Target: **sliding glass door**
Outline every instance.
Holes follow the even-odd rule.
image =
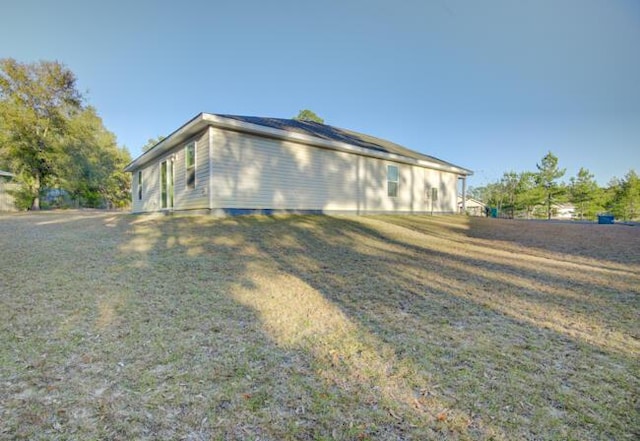
[[[166,209],[173,209],[174,203],[174,170],[173,161],[168,160],[161,162],[160,170],[161,201],[161,208]]]

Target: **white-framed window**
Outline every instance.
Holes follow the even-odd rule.
[[[186,187],[193,189],[196,187],[196,142],[192,142],[187,144],[185,148],[185,154],[186,176]]]
[[[438,200],[438,188],[434,188],[436,187],[432,188],[432,200],[433,202],[437,202]]]
[[[137,190],[138,200],[142,200],[142,189],[143,181],[142,174],[142,170],[139,170],[137,174]]]
[[[389,197],[398,197],[399,178],[399,174],[398,167],[394,165],[387,165],[387,188]]]

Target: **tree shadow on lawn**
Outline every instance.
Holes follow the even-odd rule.
[[[480,301],[486,297],[488,307],[510,309],[509,314],[547,326],[578,337],[582,334],[592,344],[600,345],[606,351],[616,350],[622,353],[640,353],[640,335],[635,328],[640,280],[640,274],[628,268],[622,269],[595,268],[579,259],[568,261],[563,255],[561,261],[557,261],[555,253],[547,253],[542,257],[525,254],[521,252],[508,252],[477,244],[460,234],[456,237],[436,232],[423,235],[423,229],[415,227],[428,222],[421,222],[419,217],[390,218],[385,216],[374,218],[378,225],[376,230],[381,242],[392,242],[401,247],[388,252],[396,255],[401,259],[410,255],[430,266],[435,261],[437,274],[446,274],[445,280],[440,276],[440,283],[459,284],[457,291],[469,293],[480,288],[482,295],[474,297]],[[394,233],[392,226],[406,227],[404,242],[389,238]],[[612,339],[611,331],[624,330],[630,335],[617,335],[618,339]],[[387,237],[378,232],[390,223]],[[510,300],[509,304],[503,304],[506,299]]]
[[[130,357],[141,365],[132,372],[131,384],[148,398],[147,412],[154,414],[152,418],[145,418],[143,427],[152,427],[154,434],[180,436],[191,433],[203,438],[240,439],[254,438],[275,439],[353,439],[370,434],[401,433],[404,427],[383,407],[362,408],[361,395],[335,384],[319,373],[322,363],[295,344],[276,338],[265,319],[266,309],[256,308],[255,301],[269,298],[270,305],[281,300],[281,285],[263,281],[263,277],[278,277],[270,260],[260,249],[264,231],[273,221],[255,216],[249,226],[234,218],[186,217],[134,224],[135,236],[129,243],[133,250],[141,251],[138,270],[132,274],[132,280],[148,280],[148,274],[154,274],[156,289],[147,285],[138,292],[133,310],[146,312],[146,317],[132,317],[132,323],[145,323],[163,317],[161,326],[145,326],[137,335],[153,335],[153,342],[167,352],[165,360],[146,355],[144,345]],[[157,371],[164,376],[155,380],[151,391],[135,376],[135,372],[144,372],[146,377],[157,377]]]
[[[17,236],[3,242],[19,271],[9,280],[4,272],[16,269],[5,264],[2,270],[2,315],[0,358],[2,436],[29,439],[67,437],[107,439],[316,439],[332,437],[347,440],[368,432],[362,421],[393,431],[398,422],[383,409],[367,411],[364,418],[350,412],[361,404],[349,391],[334,386],[316,374],[315,360],[302,351],[283,348],[265,330],[258,311],[239,302],[233,292],[242,288],[260,296],[250,278],[251,266],[263,259],[252,244],[261,238],[235,221],[206,218],[147,218],[118,215],[84,217],[73,220],[60,216],[59,222],[39,225],[37,218],[19,219],[23,228]],[[40,258],[49,265],[35,271],[25,263]],[[22,238],[37,238],[38,246],[25,247]],[[1,225],[15,232],[15,222]]]
[[[638,430],[632,395],[639,383],[635,362],[639,352],[634,318],[637,314],[637,276],[625,280],[629,296],[619,298],[608,290],[607,279],[582,280],[577,284],[566,286],[565,280],[549,268],[512,266],[507,256],[502,262],[487,261],[481,253],[472,257],[431,247],[429,234],[418,237],[384,229],[387,218],[366,218],[294,217],[272,221],[260,235],[259,247],[279,265],[281,270],[303,281],[340,309],[357,328],[353,332],[376,336],[383,347],[392,348],[391,356],[383,350],[381,356],[393,365],[409,367],[412,372],[405,382],[418,402],[425,397],[436,396],[439,404],[458,412],[458,431],[463,419],[472,429],[475,418],[514,436],[533,437],[567,436],[587,439],[602,436],[617,436]],[[340,355],[354,366],[358,366],[358,349],[337,345],[350,353]],[[372,373],[362,383],[372,385],[380,379]],[[238,219],[249,228],[253,219]],[[575,278],[579,280],[579,266],[572,271]]]
[[[620,267],[616,264],[640,266],[640,230],[637,226],[617,225],[606,225],[564,222],[549,222],[541,220],[516,220],[469,217],[468,221],[470,227],[467,231],[468,236],[481,240],[489,240],[494,246],[514,250],[509,244],[521,247],[540,250],[544,252],[554,252],[560,255],[572,256],[589,260],[597,267],[615,269]]]
[[[122,253],[133,257],[132,284],[154,274],[156,290],[146,284],[131,302],[136,312],[152,309],[142,315],[153,318],[166,317],[161,331],[150,329],[135,331],[136,336],[159,333],[155,340],[181,343],[180,353],[170,358],[174,364],[186,359],[190,370],[202,368],[204,361],[211,375],[198,373],[191,379],[164,379],[162,391],[168,382],[190,385],[192,396],[203,381],[210,391],[204,398],[206,405],[217,410],[209,415],[208,434],[222,433],[231,438],[259,436],[275,439],[337,439],[398,438],[416,439],[459,438],[507,438],[492,422],[459,410],[446,393],[440,393],[421,366],[409,358],[398,358],[393,346],[383,341],[366,326],[342,311],[339,303],[306,279],[310,270],[323,279],[337,267],[348,268],[344,260],[335,260],[333,237],[307,235],[307,227],[316,228],[316,222],[341,222],[321,217],[258,217],[219,219],[203,217],[134,222],[134,236],[120,248]],[[158,371],[158,366],[137,349],[130,358],[143,361],[136,372]],[[235,369],[244,364],[249,365],[230,380],[223,374],[215,373],[219,364]],[[202,358],[203,341],[219,345],[215,357]],[[319,266],[313,268],[284,265],[289,258]],[[194,317],[203,317],[203,311],[212,311],[214,319],[204,318],[206,325],[197,325]],[[215,391],[228,389],[230,381],[242,385],[223,395]],[[198,420],[172,419],[184,428]],[[260,403],[247,406],[242,400],[250,401],[259,396]],[[131,323],[147,323],[143,317],[130,318]],[[190,350],[184,349],[185,341],[198,343]],[[340,223],[334,233],[339,238],[344,224]],[[183,336],[185,326],[194,336]],[[341,283],[342,274],[336,273],[336,282]],[[212,335],[210,320],[217,323]],[[314,238],[313,245],[304,241],[310,237]],[[171,366],[167,372],[181,370]]]
[[[3,398],[7,434],[26,436],[68,434],[102,438],[271,439],[413,439],[614,438],[639,432],[633,394],[638,388],[637,354],[604,345],[602,336],[570,323],[575,317],[625,336],[634,322],[610,320],[624,309],[614,294],[607,302],[589,301],[582,291],[604,292],[605,279],[585,280],[574,270],[580,293],[563,284],[551,265],[527,266],[515,252],[499,255],[461,252],[466,239],[464,227],[438,228],[426,222],[423,234],[394,224],[394,218],[303,216],[228,218],[194,217],[157,219],[122,215],[92,223],[81,219],[68,223],[72,230],[39,229],[43,246],[52,248],[61,273],[73,272],[72,280],[60,279],[60,289],[31,291],[20,286],[12,299],[21,318],[9,319],[6,335],[24,334],[6,343],[9,362],[2,365],[12,383]],[[34,286],[45,286],[46,274],[32,274]],[[20,259],[37,258],[36,248],[22,253]],[[637,314],[637,304],[627,304],[629,314]],[[544,311],[553,311],[557,315],[544,322]],[[596,315],[591,322],[583,318],[585,310]],[[557,300],[552,296],[555,284],[561,285]]]

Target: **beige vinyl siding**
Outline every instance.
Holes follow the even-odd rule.
[[[357,164],[353,155],[321,149],[300,144],[228,131],[214,130],[213,165],[214,204],[216,208],[242,208],[259,209],[264,208],[298,210],[355,210],[357,206]]]
[[[145,166],[142,170],[142,200],[138,199],[137,169],[133,174],[132,211],[136,213],[154,211],[158,210],[160,206],[159,201],[159,167],[157,162],[155,162]]]
[[[171,151],[171,155],[174,155],[174,199],[174,209],[178,210],[199,209],[204,209],[209,208],[209,144],[209,131],[206,130],[188,141],[181,144]],[[188,188],[186,184],[186,146],[192,142],[196,142],[196,173],[195,188]]]
[[[359,158],[361,165],[360,178],[361,210],[365,212],[392,211],[418,213],[431,211],[430,201],[425,196],[425,189],[437,186],[439,194],[439,200],[434,206],[433,212],[453,212],[455,208],[455,185],[457,181],[457,175],[413,165],[388,161],[366,157]],[[387,186],[387,165],[395,165],[399,170],[398,193],[396,197],[388,197]],[[453,192],[448,188],[439,189],[441,185],[449,184],[453,182]]]
[[[138,170],[134,171],[136,172],[132,172],[131,186],[131,190],[132,200],[131,209],[133,213],[137,213],[141,212],[141,201],[138,197]],[[143,196],[144,198],[144,193]]]
[[[457,175],[440,171],[429,169],[425,169],[425,190],[429,189],[429,195],[425,198],[427,201],[427,210],[431,212],[431,205],[433,202],[433,212],[453,213],[457,212]],[[432,201],[432,189],[437,188],[438,193],[436,201]]]
[[[132,173],[132,183],[131,187],[132,201],[132,212],[138,213],[143,211],[143,206],[146,195],[146,192],[144,187],[145,181],[144,179],[145,175],[143,168],[142,170],[137,170]],[[142,198],[139,198],[139,190],[140,188],[138,178],[138,173],[141,172],[143,177],[142,186]]]
[[[209,188],[209,162],[208,145],[209,141],[208,130],[205,130],[187,142],[179,144],[163,155],[157,158],[142,168],[142,200],[138,200],[138,169],[132,173],[132,211],[135,213],[161,211],[160,164],[164,161],[173,161],[174,181],[174,210],[205,209],[209,208],[209,198],[208,194]],[[196,142],[196,183],[195,188],[187,188],[186,183],[185,146],[191,142]]]
[[[440,197],[434,207],[433,212],[455,212],[457,175],[426,169],[422,167],[309,146],[302,144],[217,129],[213,132],[213,203],[215,208],[347,211],[359,213],[374,212],[429,212],[431,207],[424,196],[425,185],[437,185]],[[389,197],[387,193],[387,164],[399,167],[398,197]]]

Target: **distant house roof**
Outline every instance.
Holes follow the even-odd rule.
[[[12,173],[1,170],[0,171],[0,176],[10,177],[14,177],[15,175]]]
[[[466,203],[467,207],[475,206],[484,208],[486,205],[485,203],[477,199],[471,197],[467,197],[466,199]],[[459,205],[461,206],[462,202],[462,196],[458,194],[457,200]]]
[[[124,171],[133,171],[138,167],[160,156],[178,144],[185,141],[206,127],[211,126],[263,136],[295,141],[326,148],[421,165],[464,175],[473,175],[472,171],[447,162],[434,157],[423,154],[386,140],[349,130],[309,121],[263,117],[200,113],[143,154],[134,160],[126,167]]]

